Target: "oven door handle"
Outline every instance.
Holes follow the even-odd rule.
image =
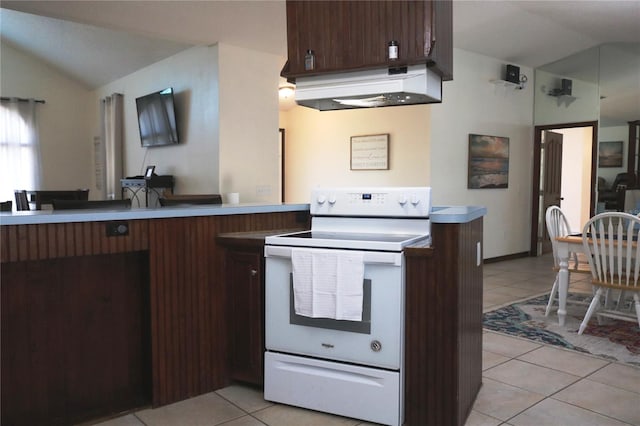
[[[368,264],[382,264],[387,265],[402,266],[402,253],[390,252],[358,251],[363,254],[363,263]],[[291,258],[292,247],[284,246],[267,246],[265,248],[265,257],[270,257]],[[329,249],[333,252],[354,253],[354,250],[339,250]],[[325,249],[316,249],[319,250],[327,250]],[[315,249],[307,249],[310,250],[317,250]]]

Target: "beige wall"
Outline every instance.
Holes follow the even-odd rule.
[[[535,75],[535,125],[542,125],[594,121],[599,119],[600,112],[599,89],[597,84],[575,79],[572,79],[572,94],[575,99],[564,97],[560,97],[549,96],[547,93],[554,88],[559,87],[562,76],[553,74],[540,70],[536,70]]]
[[[429,185],[430,170],[429,155],[431,106],[427,105],[410,106],[321,112],[301,106],[297,106],[285,112],[281,112],[280,125],[286,130],[286,144],[285,153],[286,163],[285,178],[286,184],[285,193],[287,202],[309,202],[310,189],[320,186],[424,186]],[[361,171],[350,171],[350,138],[355,135],[389,134],[389,170]]]
[[[531,188],[533,133],[533,84],[528,85],[524,90],[514,90],[491,84],[490,80],[500,78],[503,74],[504,62],[454,48],[454,81],[443,83],[443,100],[441,104],[323,112],[297,106],[280,114],[280,125],[286,129],[286,200],[293,202],[308,202],[311,188],[318,186],[397,185],[432,186],[433,205],[478,205],[487,207],[488,213],[484,220],[484,257],[489,258],[528,251],[531,225]],[[509,189],[467,190],[468,133],[510,137],[510,156]],[[349,147],[351,135],[390,133],[390,171],[350,171],[349,166]],[[533,70],[521,66],[521,72],[533,80]]]
[[[218,82],[220,89],[219,140],[220,172],[220,193],[236,192],[240,193],[240,202],[280,202],[279,179],[280,167],[278,137],[278,91],[279,73],[284,62],[281,57],[224,44],[219,44],[219,69]]]
[[[217,193],[240,192],[241,202],[279,202],[278,179],[278,115],[277,90],[282,58],[224,44],[213,45],[192,48],[136,72],[100,88],[96,93],[96,100],[114,92],[125,94],[125,165],[126,175],[142,174],[147,165],[155,165],[157,174],[173,174],[176,180],[175,193]],[[166,147],[141,148],[135,106],[135,98],[170,86],[174,88],[180,144]]]
[[[218,46],[204,46],[189,49],[108,84],[96,90],[93,105],[96,109],[93,116],[94,131],[96,135],[100,134],[99,104],[101,98],[114,93],[124,94],[124,166],[125,176],[141,175],[148,165],[156,165],[155,172],[160,175],[173,175],[176,180],[175,193],[217,193],[219,188],[218,169],[219,154],[218,111]],[[167,88],[173,86],[180,144],[176,145],[147,148],[141,148],[137,117],[135,98]]]
[[[87,107],[91,101],[91,93],[80,84],[64,76],[47,64],[2,42],[0,54],[0,90],[2,96],[43,99],[46,103],[37,105],[36,110],[39,128],[43,170],[42,171],[43,181],[40,189],[60,189],[93,188],[92,160],[93,144],[91,129],[92,117]],[[13,189],[36,189],[36,188],[17,188]],[[91,196],[96,191],[90,191]]]
[[[488,208],[485,224],[484,258],[489,258],[527,251],[529,246],[532,160],[533,84],[521,91],[505,90],[488,82],[501,76],[503,63],[494,59],[454,49],[455,81],[443,83],[444,101],[440,104],[343,111],[321,112],[298,106],[280,114],[278,123],[277,98],[278,76],[283,58],[224,45],[194,48],[146,68],[101,88],[84,100],[73,101],[68,107],[79,120],[60,123],[60,130],[75,129],[74,136],[64,136],[51,155],[59,155],[64,171],[58,167],[47,174],[49,182],[85,182],[74,186],[92,186],[92,137],[98,134],[98,98],[114,92],[125,93],[126,175],[139,174],[149,164],[157,165],[157,173],[176,175],[178,192],[241,192],[241,201],[278,201],[278,124],[286,129],[286,190],[288,202],[308,202],[311,188],[318,186],[376,185],[427,185],[433,187],[433,205],[482,205]],[[178,108],[182,110],[181,146],[146,149],[140,148],[134,98],[168,86],[174,86]],[[510,137],[510,164],[509,189],[467,190],[467,157],[469,132]],[[383,171],[351,171],[349,167],[351,135],[390,134],[390,169]],[[54,87],[46,94],[24,91],[18,95],[47,98],[47,107],[53,107]],[[532,80],[532,71],[522,66],[520,70]],[[3,58],[3,95],[7,83]],[[90,128],[82,131],[82,123],[91,123]],[[67,148],[63,139],[74,140]]]
[[[459,49],[454,49],[454,80],[443,84],[443,104],[432,106],[431,125],[431,180],[434,205],[483,205],[489,210],[484,220],[484,259],[529,251],[531,225],[531,196],[533,133],[533,84],[529,84],[522,90],[492,84],[490,80],[503,78],[505,62]],[[508,189],[467,189],[468,167],[468,141],[469,133],[509,137],[509,172]],[[530,83],[534,77],[532,69],[520,66],[520,72],[528,76]]]

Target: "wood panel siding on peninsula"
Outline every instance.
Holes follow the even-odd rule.
[[[479,218],[467,223],[432,223],[433,248],[406,248],[406,322],[405,339],[406,343],[405,362],[405,425],[416,425],[461,426],[465,423],[481,385],[482,377],[482,264],[477,264],[478,244],[482,242],[483,220]]]
[[[0,226],[2,260],[0,283],[2,307],[2,425],[68,424],[93,419],[145,405],[160,406],[223,387],[231,383],[228,340],[228,284],[225,280],[224,256],[226,251],[217,239],[218,234],[309,227],[308,211],[129,220],[129,236],[107,238],[104,234],[104,222]],[[436,424],[461,426],[465,422],[481,383],[481,363],[482,265],[476,265],[478,242],[482,242],[482,218],[464,223],[432,223],[433,246],[406,248],[406,364],[405,415],[406,425]],[[109,351],[123,348],[123,352],[112,358]],[[433,218],[443,213],[434,211]]]
[[[288,211],[283,212],[171,218],[128,221],[129,236],[105,237],[105,222],[51,223],[32,225],[4,225],[0,227],[1,254],[2,340],[2,424],[66,424],[138,407],[142,399],[156,407],[227,386],[230,381],[227,360],[226,294],[222,250],[215,241],[218,233],[308,227],[308,212]],[[27,393],[17,396],[14,390],[23,388],[10,363],[22,363],[22,368],[37,372],[44,368],[41,359],[30,356],[34,345],[45,353],[58,354],[60,359],[73,359],[74,338],[90,342],[89,330],[107,330],[112,326],[104,305],[118,306],[119,294],[129,294],[128,311],[122,318],[138,318],[141,312],[146,322],[140,327],[124,327],[123,333],[142,342],[138,354],[119,367],[144,380],[145,373],[151,376],[146,389],[131,387],[135,394],[122,406],[107,399],[117,400],[122,391],[121,383],[107,381],[93,405],[81,404],[82,390],[75,394],[50,392],[55,386],[66,388],[71,377],[84,383],[75,389],[85,389],[104,376],[104,367],[94,366],[95,375],[87,373],[91,368],[76,369],[73,363],[65,365],[66,372],[32,380]],[[62,320],[47,321],[51,310],[44,310],[38,315],[18,314],[13,308],[17,306],[47,306],[61,297],[68,299],[65,311],[55,315],[78,318],[95,312],[93,328],[79,326],[78,337],[69,335]],[[100,359],[100,347],[114,345],[115,333],[100,333],[101,345],[84,345],[85,357]],[[139,288],[138,303],[134,292],[117,293],[117,288]],[[138,364],[146,356],[150,358],[150,372]],[[25,329],[46,330],[43,334],[23,333]],[[7,398],[20,399],[14,404],[6,404]],[[145,290],[148,295],[148,311],[145,313]],[[114,294],[104,295],[109,287]]]

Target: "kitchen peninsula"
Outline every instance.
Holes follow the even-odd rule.
[[[153,209],[49,211],[2,213],[0,217],[2,341],[2,424],[25,425],[74,423],[146,405],[159,406],[218,389],[228,384],[226,298],[223,249],[215,241],[219,233],[308,227],[308,204],[235,205],[182,207]]]
[[[255,205],[251,204],[109,211],[53,211],[0,213],[2,332],[2,424],[67,424],[109,415],[145,405],[161,406],[229,385],[227,291],[224,278],[225,251],[215,237],[223,233],[309,228],[309,204]],[[407,378],[405,408],[406,425],[433,424],[463,425],[477,392],[481,380],[482,218],[486,213],[485,208],[433,207],[432,218],[433,247],[413,247],[407,250],[407,298],[406,329]]]

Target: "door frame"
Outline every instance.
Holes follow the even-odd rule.
[[[541,163],[541,150],[542,132],[548,130],[583,127],[592,127],[592,147],[590,205],[590,216],[593,216],[595,209],[597,169],[598,137],[598,121],[590,121],[586,122],[576,122],[534,126],[534,133],[533,162],[532,189],[531,195],[532,197],[531,222],[530,247],[529,256],[537,256],[537,246],[539,214],[540,203],[539,198],[541,179],[540,167]]]
[[[540,187],[544,193],[539,196],[539,199],[542,203],[542,210],[538,211],[545,211],[554,202],[559,208],[562,200],[562,172],[564,152],[564,134],[556,131],[549,130],[545,130],[541,133],[544,139],[544,156],[541,151],[541,160],[545,158],[544,170],[541,170],[541,182]],[[546,223],[538,218],[537,224],[543,228],[537,232],[543,235],[542,241],[538,241],[536,250],[538,254],[544,255],[553,251],[553,246],[551,240],[545,237],[545,232],[549,233],[546,227]],[[548,189],[549,180],[549,174],[553,175],[558,174],[558,182],[557,193]],[[557,136],[559,139],[559,154],[555,152],[557,149],[551,149],[551,144]],[[554,194],[557,198],[551,200],[549,197]],[[557,154],[558,158],[554,158]],[[559,163],[555,161],[559,159]]]
[[[280,161],[280,194],[281,202],[284,203],[285,201],[285,128],[279,128],[279,139]]]

